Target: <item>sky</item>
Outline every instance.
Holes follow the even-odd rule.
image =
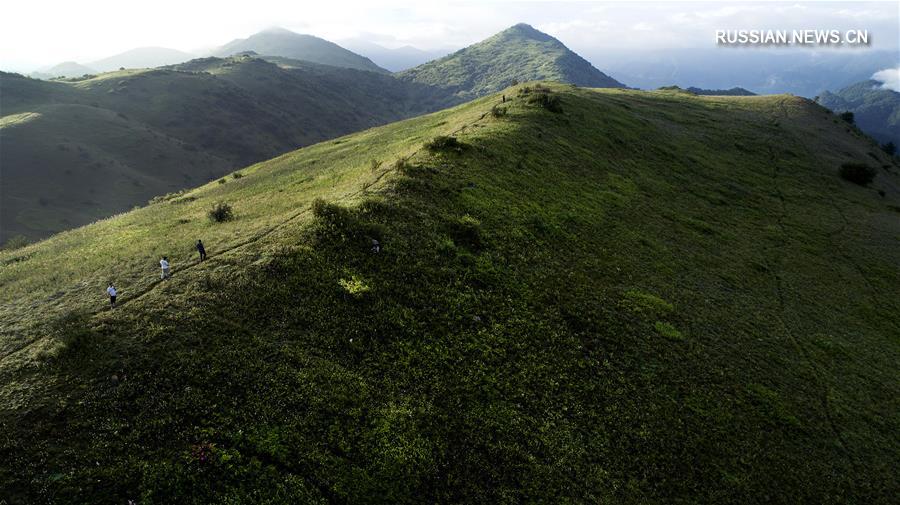
[[[64,1],[26,0],[5,2],[0,9],[6,22],[0,30],[0,70],[28,72],[64,61],[76,61],[84,64],[140,46],[163,46],[198,54],[236,38],[243,38],[265,28],[276,26],[337,41],[360,38],[389,47],[410,45],[423,49],[456,49],[477,42],[515,23],[525,22],[558,38],[577,52],[618,51],[715,47],[715,29],[868,29],[874,49],[898,49],[900,34],[900,1],[877,2],[557,2],[489,1],[467,2],[445,1],[333,1],[312,3],[275,0],[234,1],[230,0],[160,0],[146,1],[94,0]]]

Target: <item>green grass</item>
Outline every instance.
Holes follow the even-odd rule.
[[[501,118],[490,113],[500,96],[322,143],[240,170],[244,177],[203,186],[140,209],[0,255],[0,446],[0,484],[9,502],[140,503],[426,502],[481,503],[560,502],[583,503],[888,503],[897,495],[898,359],[900,324],[900,229],[897,167],[886,160],[870,189],[840,179],[838,166],[869,156],[865,139],[834,124],[823,109],[796,97],[699,97],[681,93],[596,90],[549,84],[564,112],[555,113],[514,97]],[[215,201],[233,205],[235,220],[212,224],[205,215]],[[108,311],[103,290],[110,279],[121,288],[120,308]],[[173,279],[159,283],[156,261],[164,253],[172,259]],[[424,149],[434,138],[455,136],[461,149]],[[199,265],[191,245],[202,237],[211,258]],[[372,254],[373,237],[384,249]]]
[[[226,58],[205,58],[166,68],[108,72],[91,78],[60,82],[46,82],[1,72],[2,86],[0,129],[4,147],[0,152],[4,181],[0,195],[0,243],[17,234],[38,239],[142,205],[156,196],[205,183],[243,166],[330,138],[436,109],[427,99],[434,90],[403,83],[388,75],[276,58],[277,64],[251,57]]]

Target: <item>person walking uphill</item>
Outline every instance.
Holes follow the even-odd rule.
[[[116,303],[117,291],[113,284],[109,282],[109,285],[106,291],[109,296],[111,308],[116,308]]]
[[[170,277],[170,265],[168,261],[167,257],[164,256],[160,261],[161,271],[162,269],[161,275],[161,279],[165,280]]]
[[[196,246],[196,248],[200,256],[200,260],[201,262],[205,260],[207,255],[206,254],[205,248],[201,240],[198,239]]]

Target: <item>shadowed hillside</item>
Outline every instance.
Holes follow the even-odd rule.
[[[600,90],[527,83],[465,105],[318,144],[241,170],[240,174],[0,256],[0,433],[0,485],[9,503],[322,503],[890,503],[900,490],[894,466],[900,456],[897,371],[900,327],[900,168],[816,103],[794,97],[703,97],[681,92]],[[875,172],[869,186],[854,185],[837,175],[846,163],[865,163]],[[234,219],[216,223],[206,215],[216,202],[231,205]],[[120,288],[119,308],[109,311],[103,290],[110,280]],[[173,278],[159,281],[157,261],[164,254],[172,260]],[[201,237],[210,259],[198,264],[192,245]]]
[[[884,143],[892,142],[896,145],[900,145],[900,93],[882,87],[882,83],[872,80],[867,80],[852,85],[833,93],[827,91],[820,95],[818,103],[838,113],[847,111],[854,112],[855,122],[859,128],[880,142]]]

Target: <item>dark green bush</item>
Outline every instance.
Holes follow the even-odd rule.
[[[226,203],[222,202],[217,204],[208,212],[209,219],[215,222],[226,222],[234,219],[234,215],[232,207]]]
[[[224,178],[222,178],[218,180],[218,183],[220,184],[224,184],[228,181]]]
[[[872,182],[877,173],[876,169],[865,164],[861,163],[845,163],[841,165],[840,172],[840,176],[844,179],[859,185],[865,186]]]
[[[450,136],[438,136],[425,144],[426,148],[432,151],[451,150],[455,150],[459,151],[463,146],[456,137]]]
[[[239,172],[236,172],[231,176],[235,179],[239,179],[243,177],[243,174]]]
[[[884,144],[880,147],[884,152],[890,156],[892,156],[896,154],[897,150],[895,143],[891,141]]]
[[[537,105],[552,112],[557,113],[563,113],[560,96],[547,93],[540,93],[532,95],[528,98],[527,103]]]
[[[491,115],[496,118],[504,117],[507,113],[507,108],[505,107],[501,107],[497,105],[494,105],[491,110]]]
[[[841,119],[850,124],[855,124],[855,117],[853,112],[847,111],[842,113],[838,115]]]

